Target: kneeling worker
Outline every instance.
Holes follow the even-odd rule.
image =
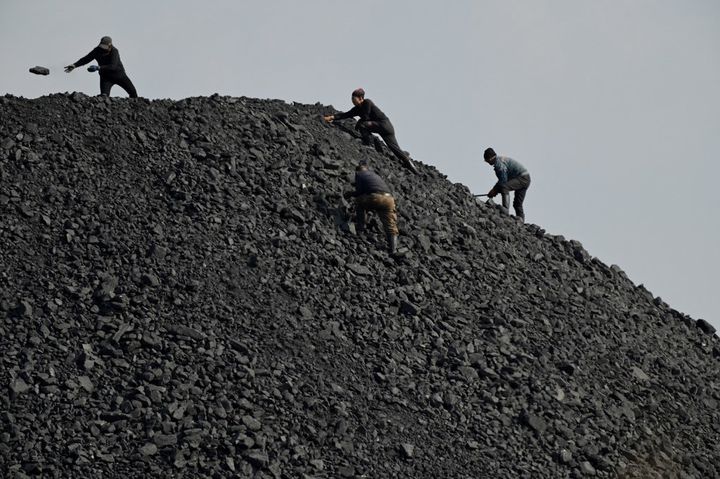
[[[374,172],[369,170],[367,163],[362,162],[356,167],[355,182],[355,191],[346,192],[345,198],[356,197],[356,229],[358,233],[365,230],[367,210],[376,211],[383,225],[387,240],[389,252],[393,255],[397,248],[397,240],[399,232],[397,226],[397,215],[394,199],[385,181]]]
[[[117,85],[124,89],[131,98],[137,98],[137,92],[132,82],[126,74],[120,58],[118,49],[113,46],[112,39],[108,36],[103,36],[98,46],[94,48],[91,52],[74,63],[65,67],[65,72],[69,73],[77,67],[82,66],[94,60],[99,64],[88,67],[88,71],[93,72],[98,71],[100,78],[100,85],[101,95],[108,96],[113,85]]]
[[[517,216],[524,220],[525,217],[523,207],[525,196],[531,182],[529,173],[525,167],[517,161],[508,157],[498,156],[492,148],[487,148],[484,153],[484,160],[489,164],[493,166],[498,180],[494,187],[489,191],[488,196],[492,198],[499,193],[502,195],[502,205],[509,210],[509,191],[515,191],[514,195],[513,206]]]

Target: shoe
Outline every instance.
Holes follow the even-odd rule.
[[[383,153],[383,148],[382,143],[379,138],[375,137],[374,137],[373,141],[375,150],[379,153]]]
[[[398,236],[394,235],[390,235],[389,237],[388,235],[388,246],[389,252],[391,255],[396,253],[397,249]]]
[[[419,172],[417,168],[411,158],[408,157],[407,159],[403,161],[403,166],[404,166],[415,174],[418,174]]]

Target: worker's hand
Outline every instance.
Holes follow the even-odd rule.
[[[343,192],[343,196],[345,199],[349,199],[353,197],[354,196],[353,191],[348,190],[348,191]]]
[[[69,73],[75,69],[75,66],[73,65],[70,65],[66,66],[64,71],[67,73]]]
[[[90,72],[95,72],[100,70],[100,67],[96,65],[92,65],[86,69]]]
[[[328,122],[332,122],[334,119],[334,115],[328,115],[323,117],[324,121]]]
[[[497,194],[494,189],[491,189],[488,194],[487,196],[490,198],[492,198],[496,196]]]

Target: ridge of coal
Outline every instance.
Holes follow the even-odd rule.
[[[419,163],[420,175],[409,174],[392,156],[361,145],[352,132],[321,122],[332,107],[220,96],[158,101],[97,98],[74,93],[31,99],[0,97],[0,411],[0,470],[2,477],[459,477],[720,477],[720,346],[710,323],[683,315],[628,279],[618,266],[608,266],[584,250],[581,244],[517,221],[492,204],[477,203],[466,186],[452,183],[433,167]],[[352,207],[342,197],[359,159],[367,159],[395,190],[401,231],[399,255],[388,256],[377,219],[359,236],[349,221]]]

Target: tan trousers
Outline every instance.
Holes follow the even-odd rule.
[[[375,211],[378,215],[383,225],[386,235],[391,236],[397,236],[399,233],[397,226],[397,216],[394,198],[389,194],[372,193],[374,194],[358,196],[356,200],[357,227],[361,230],[364,229],[367,211]]]

